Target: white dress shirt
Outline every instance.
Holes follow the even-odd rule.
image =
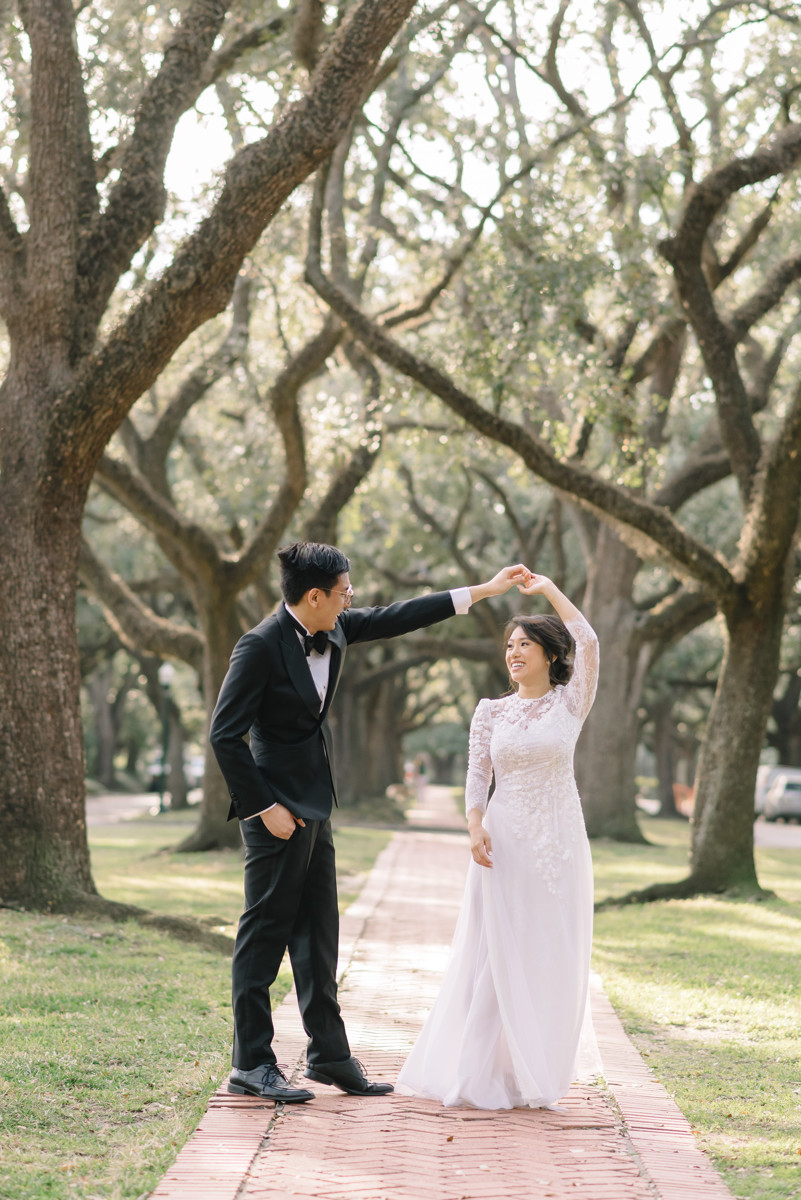
[[[306,658],[306,662],[316,689],[320,698],[320,712],[323,708],[328,690],[330,669],[331,645],[330,640],[322,654],[313,648]],[[472,601],[469,587],[461,587],[450,591],[456,615],[465,615],[469,611]],[[296,623],[311,637],[310,632],[292,609],[284,601],[284,607]],[[252,821],[277,805],[273,804],[248,818]],[[296,631],[298,639],[303,646],[304,634],[298,628]]]

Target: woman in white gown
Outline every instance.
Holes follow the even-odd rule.
[[[595,695],[598,670],[598,638],[576,607],[545,576],[533,575],[523,594],[546,596],[559,616],[520,617],[509,622],[506,661],[516,692],[497,700],[480,700],[471,723],[466,802],[472,854],[465,895],[442,988],[420,1036],[399,1076],[397,1091],[437,1099],[447,1106],[467,1105],[485,1109],[552,1106],[565,1094],[574,1080],[600,1075],[601,1066],[589,1011],[588,985],[593,915],[593,884],[591,856],[573,771],[573,750]],[[493,772],[496,788],[488,805],[488,793]]]

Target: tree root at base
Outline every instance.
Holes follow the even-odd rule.
[[[110,900],[96,894],[81,893],[63,900],[56,906],[49,908],[47,912],[94,918],[107,918],[117,922],[132,920],[145,927],[155,929],[175,938],[229,956],[233,953],[234,939],[208,928],[208,922],[197,918],[173,916],[156,913],[136,906]],[[0,901],[0,906],[21,912],[36,911],[14,903]]]
[[[643,889],[638,889],[617,897],[609,897],[595,904],[595,912],[637,904],[644,904],[662,900],[685,899],[703,895],[715,895],[730,899],[760,901],[776,897],[774,892],[761,888],[755,881],[736,885],[717,884],[690,875],[686,879],[674,882],[653,884]]]

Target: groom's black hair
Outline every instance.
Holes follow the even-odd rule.
[[[560,618],[552,614],[545,615],[517,616],[510,619],[505,626],[505,638],[508,639],[515,628],[522,628],[527,637],[541,645],[549,661],[549,678],[552,686],[568,682],[572,674],[575,645],[572,636]]]
[[[350,565],[349,559],[337,548],[329,545],[311,542],[299,542],[280,549],[277,556],[280,563],[282,595],[289,605],[296,605],[310,589],[317,588],[329,592],[335,587],[339,576],[349,571]]]

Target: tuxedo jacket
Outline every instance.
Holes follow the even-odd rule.
[[[211,721],[210,742],[231,795],[229,818],[248,819],[278,802],[302,819],[323,820],[329,817],[336,795],[331,733],[327,720],[349,644],[397,636],[439,622],[455,613],[450,592],[441,592],[384,607],[347,609],[339,615],[335,629],[329,632],[331,647],[328,689],[322,708],[295,625],[283,605],[240,639],[234,649]],[[243,741],[250,732],[250,745]]]

